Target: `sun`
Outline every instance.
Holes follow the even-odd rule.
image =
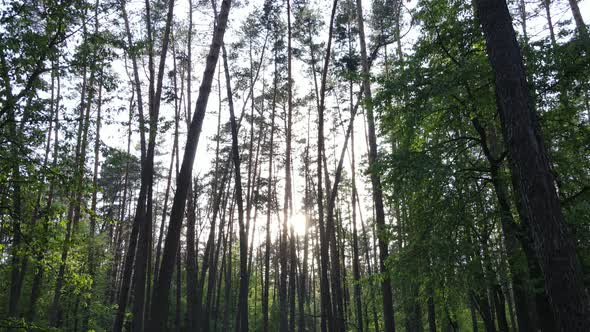
[[[304,235],[306,231],[307,225],[307,218],[305,214],[303,213],[297,213],[288,218],[288,222],[289,226],[293,228],[295,235],[300,236]]]
[[[289,230],[292,227],[296,237],[304,236],[308,227],[306,213],[298,212],[295,213],[287,219]],[[254,226],[259,231],[254,231],[250,236],[254,238],[250,240],[256,248],[264,243],[266,236],[265,223],[266,225],[266,216],[258,216],[256,226]],[[275,241],[280,237],[281,222],[279,218],[272,220],[270,224],[270,233],[271,241]],[[282,217],[282,213],[278,214]]]

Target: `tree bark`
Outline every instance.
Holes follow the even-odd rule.
[[[526,78],[526,73],[505,0],[479,0],[475,3],[486,41],[488,56],[495,74],[498,109],[509,154],[512,174],[525,213],[530,223],[530,231],[545,279],[545,286],[560,329],[566,331],[590,331],[590,317],[589,300],[583,282],[581,267],[576,255],[574,242],[567,228],[556,191],[541,131],[538,125]]]

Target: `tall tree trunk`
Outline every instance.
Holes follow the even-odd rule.
[[[113,332],[121,332],[123,327],[129,291],[131,287],[131,281],[138,238],[139,230],[139,224],[134,220],[129,238],[128,245],[124,262],[122,276],[121,285],[119,293],[118,305],[113,326]],[[137,98],[137,103],[139,119],[141,154],[141,159],[142,165],[146,158],[145,135],[145,126],[143,104],[143,100],[139,75],[139,68],[135,54],[131,50],[133,46],[132,36],[128,17],[126,9],[126,0],[120,0],[120,9],[124,22],[126,34],[126,51],[132,60],[135,94]],[[146,188],[143,186],[143,192],[140,191],[138,203],[143,200],[142,198],[145,194]]]
[[[427,303],[428,309],[428,314],[429,332],[435,332],[437,331],[436,324],[436,314],[434,296],[434,289],[432,285],[432,281],[430,281],[428,287],[427,291],[428,293]]]
[[[80,118],[78,130],[78,137],[76,149],[76,162],[73,187],[73,199],[70,203],[67,222],[65,239],[62,248],[60,264],[50,311],[50,326],[58,328],[62,325],[62,306],[61,302],[62,290],[64,285],[67,266],[67,259],[69,254],[70,242],[75,234],[81,217],[83,200],[83,185],[84,181],[85,165],[88,141],[88,133],[91,107],[94,100],[96,70],[96,66],[91,66],[90,75],[86,88],[82,89],[82,102],[80,106]],[[98,28],[97,17],[95,17],[95,34]],[[85,70],[83,80],[83,85],[85,85]],[[96,49],[93,52],[93,59],[96,55]]]
[[[529,289],[525,267],[525,258],[518,245],[518,226],[513,219],[508,192],[507,185],[502,176],[501,171],[501,152],[497,149],[494,135],[488,135],[477,117],[473,117],[472,123],[480,137],[480,144],[490,166],[490,173],[500,212],[501,228],[502,228],[512,283],[514,288],[517,318],[520,331],[531,331],[533,328],[528,309]]]
[[[352,189],[351,193],[352,211],[351,219],[352,227],[352,247],[353,251],[352,255],[353,265],[354,299],[356,312],[357,332],[363,332],[363,322],[360,273],[359,246],[358,242],[357,221],[357,212],[356,197],[357,193],[356,182],[356,165],[355,152],[354,129],[354,124],[352,121],[354,107],[352,102],[353,98],[353,84],[350,80],[349,92],[351,115],[351,123],[352,129],[350,135],[351,144],[350,145],[351,167],[351,177]]]
[[[194,319],[196,318],[196,301],[200,300],[197,296],[197,263],[195,247],[195,228],[196,216],[195,212],[196,204],[192,187],[189,191],[189,195],[187,203],[187,212],[186,247],[186,293],[187,311],[186,316],[187,330],[191,332],[196,330],[196,323]]]
[[[121,259],[121,250],[120,246],[122,242],[122,225],[125,219],[129,185],[129,174],[130,162],[128,158],[125,167],[123,186],[123,194],[120,203],[120,207],[118,217],[118,221],[112,226],[114,229],[114,236],[112,240],[112,249],[115,251],[113,261],[109,267],[107,286],[105,294],[105,303],[113,304],[117,295],[117,277],[119,270],[119,263]],[[132,124],[135,95],[135,90],[132,90],[132,94],[129,100],[129,107],[127,129],[127,156],[131,155],[130,154],[132,129],[131,124]]]
[[[331,51],[331,45],[334,19],[338,1],[334,0],[330,19],[328,41],[326,48],[326,55],[324,59],[324,66],[322,71],[321,84],[319,95],[318,114],[318,145],[317,170],[318,182],[317,187],[318,215],[318,223],[320,231],[320,244],[321,280],[320,284],[322,319],[321,328],[322,332],[328,331],[335,331],[335,326],[339,326],[340,322],[335,322],[333,315],[338,313],[332,313],[332,304],[330,294],[330,286],[328,276],[328,271],[330,263],[329,250],[330,239],[324,218],[324,196],[322,174],[324,170],[322,163],[324,156],[324,113],[327,77]],[[329,185],[326,186],[329,191]]]
[[[171,182],[173,170],[173,166],[175,158],[178,152],[178,123],[179,119],[178,108],[175,113],[175,128],[173,148],[170,158],[170,162],[168,172],[166,184],[166,188],[164,198],[164,203],[162,209],[162,215],[157,244],[156,247],[156,254],[154,266],[154,284],[157,284],[158,275],[157,273],[159,270],[161,254],[161,248],[168,207],[169,195],[171,187]]]
[[[498,323],[498,327],[500,331],[509,331],[508,322],[506,314],[505,305],[505,297],[499,284],[495,284],[492,289],[492,295],[494,300],[494,304],[496,309],[496,314]]]
[[[157,77],[155,75],[153,60],[154,53],[153,46],[154,39],[151,26],[149,1],[146,0],[146,10],[148,37],[149,66],[150,72],[149,117],[149,137],[146,157],[141,168],[141,186],[146,188],[146,197],[139,197],[135,219],[139,226],[139,235],[135,266],[134,279],[133,331],[144,331],[145,314],[146,280],[148,269],[152,235],[152,220],[154,159],[161,97],[162,93],[166,58],[170,40],[172,22],[174,14],[174,0],[168,1],[168,6],[158,68]]]
[[[268,181],[267,196],[266,232],[265,247],[264,270],[264,283],[261,307],[263,317],[262,328],[263,332],[269,332],[269,299],[270,277],[270,261],[271,239],[271,214],[274,207],[274,202],[272,198],[273,178],[274,143],[275,121],[277,87],[278,78],[276,52],[275,53],[275,63],[273,83],[273,96],[271,108],[271,122],[270,131],[269,152]]]
[[[474,332],[478,332],[478,323],[476,313],[476,302],[473,296],[470,296],[469,304],[470,310],[471,319],[472,323],[472,331]]]
[[[292,59],[291,38],[291,5],[290,0],[286,0],[287,10],[287,49],[288,53],[287,60],[287,91],[288,97],[287,106],[287,114],[285,115],[287,123],[285,130],[286,141],[285,178],[285,191],[283,207],[283,220],[279,252],[280,267],[279,290],[279,327],[281,331],[288,331],[288,306],[287,283],[287,277],[289,272],[288,259],[288,218],[290,217],[289,210],[289,202],[291,187],[291,133],[292,111],[293,105],[292,96],[291,57]]]
[[[583,282],[581,267],[576,255],[574,242],[567,228],[556,191],[541,131],[538,125],[526,78],[526,73],[505,0],[476,0],[477,13],[486,39],[487,51],[496,79],[496,90],[498,109],[503,129],[505,141],[508,147],[512,174],[523,208],[530,223],[530,230],[545,279],[545,286],[556,318],[561,329],[567,331],[583,331],[590,330],[590,317],[589,300]]]
[[[223,0],[220,12],[206,64],[193,118],[187,136],[187,141],[171,213],[170,222],[166,238],[158,281],[153,297],[150,323],[146,330],[155,332],[165,330],[169,306],[168,300],[170,285],[176,253],[176,249],[179,243],[182,220],[184,213],[188,189],[192,175],[193,164],[209,96],[220,49],[222,44],[230,8],[231,0]]]
[[[380,179],[375,166],[378,158],[377,151],[377,143],[375,122],[372,105],[372,97],[370,83],[370,76],[365,34],[363,13],[361,0],[357,0],[357,15],[361,53],[361,59],[363,74],[363,82],[364,96],[366,100],[366,110],[368,129],[369,155],[369,168],[375,213],[375,221],[377,226],[379,249],[379,260],[380,270],[383,278],[381,282],[383,301],[383,313],[384,317],[385,331],[390,332],[395,332],[395,327],[393,304],[393,298],[390,279],[385,265],[385,261],[388,256],[388,244],[385,233],[385,216],[383,202],[383,197]]]
[[[101,119],[102,97],[102,76],[99,80],[98,104],[97,108],[94,151],[94,164],[93,168],[92,193],[90,213],[90,218],[88,248],[88,274],[91,276],[95,276],[96,270],[96,259],[97,251],[94,246],[95,246],[96,221],[97,209],[98,179],[99,154],[100,150],[100,137]],[[94,282],[90,284],[89,296],[85,299],[86,303],[83,309],[82,331],[87,331],[89,327],[89,323],[91,310],[94,286]],[[96,9],[98,12],[98,3]]]
[[[51,180],[49,185],[43,220],[43,230],[42,245],[36,256],[37,268],[33,278],[27,314],[27,320],[32,323],[35,319],[36,313],[36,306],[41,294],[42,283],[44,274],[44,269],[43,260],[46,254],[46,246],[48,242],[48,234],[51,211],[55,189],[55,181]],[[53,156],[52,167],[56,167],[58,159],[59,145],[59,112],[61,96],[61,83],[60,76],[56,70],[54,70],[54,79],[56,76],[57,86],[56,94],[52,96],[52,122],[50,122],[50,126],[48,134],[46,153],[46,161],[47,155],[51,141],[51,127],[53,122],[55,123],[54,128],[53,151]],[[59,59],[54,65],[59,66]],[[53,95],[53,80],[52,82],[52,93]]]
[[[554,26],[552,19],[550,5],[551,7],[551,0],[543,0],[543,6],[545,9],[546,17],[550,34],[551,45],[554,49],[557,45],[556,36]]]
[[[187,276],[186,281],[187,310],[186,319],[187,325],[186,327],[189,332],[197,331],[197,323],[195,319],[198,315],[196,311],[197,307],[196,302],[202,300],[198,298],[197,285],[197,260],[195,246],[195,209],[193,199],[194,195],[193,190],[193,186],[189,186],[188,199],[187,232],[186,242],[187,247],[186,260],[186,272]],[[187,88],[186,92],[187,96],[187,104],[189,108],[192,103],[192,93],[191,89],[192,77],[192,45],[193,23],[193,5],[192,0],[189,0],[189,21],[187,47],[187,75],[186,73]],[[187,130],[190,125],[191,119],[190,112],[187,112]]]
[[[309,246],[309,223],[308,219],[311,214],[311,202],[312,198],[310,196],[310,177],[309,173],[310,165],[309,155],[310,149],[310,124],[311,118],[310,113],[312,109],[308,108],[307,121],[307,135],[304,161],[305,165],[304,171],[305,177],[304,205],[305,217],[305,229],[303,249],[303,263],[299,286],[299,332],[307,331],[308,321],[305,316],[305,308],[306,304],[309,304],[307,293],[308,256]]]
[[[228,236],[230,245],[229,246],[229,252],[228,252],[226,269],[225,278],[225,294],[224,294],[226,310],[223,325],[223,331],[230,331],[229,320],[231,314],[232,302],[232,247],[231,243],[233,242],[233,213],[231,213],[229,219],[229,232]]]
[[[176,332],[181,332],[181,307],[182,281],[181,260],[182,262],[181,253],[181,246],[180,242],[177,251],[176,263],[175,265],[176,271],[175,275],[176,277],[175,308],[175,321],[174,323]]]
[[[242,190],[240,162],[238,139],[238,129],[234,110],[233,99],[229,69],[227,58],[226,48],[222,44],[222,53],[226,84],[228,106],[230,114],[230,119],[232,142],[232,157],[234,166],[235,184],[235,195],[238,211],[239,241],[240,253],[240,275],[238,305],[238,311],[236,325],[236,331],[248,331],[248,290],[249,278],[247,269],[248,259],[248,240],[244,217],[243,194]]]

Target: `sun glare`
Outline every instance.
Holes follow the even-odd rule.
[[[293,228],[295,236],[299,237],[305,235],[307,227],[306,216],[304,213],[295,213],[287,220],[288,226]],[[266,232],[262,226],[256,226],[258,231],[256,231],[250,235],[254,237],[253,241],[253,245],[257,247],[263,244],[266,236]],[[279,232],[280,228],[278,219],[274,219],[271,221],[270,234],[272,241],[276,241],[279,236]],[[259,216],[257,219],[257,225],[265,225],[266,221],[266,216]],[[278,214],[282,217],[282,213]]]
[[[297,236],[301,236],[305,234],[306,228],[306,218],[305,214],[301,213],[297,213],[290,217],[288,221],[290,227],[293,227],[294,232]]]

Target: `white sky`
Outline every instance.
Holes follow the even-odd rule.
[[[212,26],[211,10],[206,12],[194,11],[195,35],[193,42],[193,87],[191,113],[194,109],[194,104],[197,98],[205,55],[209,48]],[[214,151],[207,151],[207,146],[214,146],[213,136],[216,132],[217,112],[219,105],[217,94],[217,82],[215,81],[210,98],[196,157],[193,175],[203,174],[211,167]],[[533,39],[548,35],[544,12],[539,10],[540,1],[533,2],[528,1],[527,10],[532,16],[527,23],[529,36]],[[228,45],[238,39],[236,31],[252,9],[260,4],[262,0],[255,0],[240,8],[232,7],[230,14],[230,21],[225,40]],[[102,140],[106,145],[126,150],[127,128],[119,124],[105,125],[101,131]],[[302,62],[295,60],[293,73],[295,82],[294,87],[294,98],[302,97],[314,86],[304,73],[308,70]],[[293,194],[295,211],[299,211],[302,197],[298,193],[303,190],[303,180],[296,175],[301,164],[299,157],[302,146],[294,144],[293,165],[295,172]],[[355,122],[356,153],[357,164],[361,162],[366,152],[365,131],[363,125],[362,117],[358,116]],[[157,157],[164,167],[168,167],[172,142],[173,129],[159,137],[160,143],[157,148],[165,155]],[[552,4],[552,15],[556,26],[572,17],[567,2],[563,1],[559,4]],[[305,108],[300,108],[301,117],[295,118],[293,143],[299,138],[306,138],[307,112]],[[343,141],[342,136],[335,140],[327,136],[326,146],[328,159],[334,153],[339,156]],[[176,0],[175,20],[179,21],[187,19],[188,0]],[[367,194],[366,185],[367,181],[362,175],[362,168],[357,165],[357,180],[361,197]],[[324,14],[326,26],[328,22],[331,1],[315,0]],[[405,51],[410,50],[418,30],[414,27],[413,31],[406,35],[403,41]],[[587,23],[590,18],[590,0],[583,0],[578,4]],[[161,116],[171,121],[174,116],[173,106],[162,103]],[[133,0],[128,7],[131,13],[143,10],[143,0]],[[122,62],[112,64],[120,73],[122,85],[126,85],[127,76],[124,72]],[[274,147],[280,151],[284,149],[283,139],[278,132]],[[316,130],[313,124],[316,112],[312,112],[312,120],[311,141],[316,142]],[[244,102],[242,98],[234,99],[236,110],[238,116]],[[222,107],[222,123],[228,120],[227,106]],[[278,201],[282,203],[283,191],[281,183],[277,189]],[[332,125],[332,119],[326,113],[326,134]],[[370,14],[369,1],[364,0],[364,16]],[[414,8],[417,0],[411,0],[404,4],[408,8]],[[334,95],[329,95],[327,101],[329,107],[334,104]],[[254,94],[261,90],[262,72]],[[121,121],[127,121],[127,114],[123,111],[119,116]],[[324,31],[322,36],[317,36],[318,40],[326,40],[328,32]],[[345,105],[341,105],[344,119],[348,118]],[[363,218],[367,219],[369,204],[363,210]],[[184,137],[180,138],[181,154],[184,149]],[[521,29],[515,17],[515,29],[520,33]],[[180,125],[181,134],[185,132],[185,126],[183,121]],[[134,145],[138,147],[138,136],[134,135]],[[172,68],[172,62],[170,57],[167,62],[167,67]],[[267,49],[266,58],[272,57],[272,53]],[[270,81],[272,73],[266,72],[267,80]],[[222,85],[222,98],[225,98],[225,87]],[[164,184],[159,184],[158,190],[164,191]],[[405,12],[405,21],[409,21],[409,15]],[[335,151],[329,149],[332,144],[336,147]],[[247,130],[249,126],[242,126],[242,131]],[[345,163],[347,170],[349,164],[348,157]],[[243,160],[243,170],[245,168],[247,160]],[[338,133],[342,135],[343,130],[339,128]],[[136,21],[139,15],[133,15]],[[222,73],[222,84],[225,84]],[[222,63],[220,58],[218,68]],[[126,107],[128,101],[123,101]],[[267,176],[264,170],[262,176]],[[258,59],[258,54],[254,57]]]

